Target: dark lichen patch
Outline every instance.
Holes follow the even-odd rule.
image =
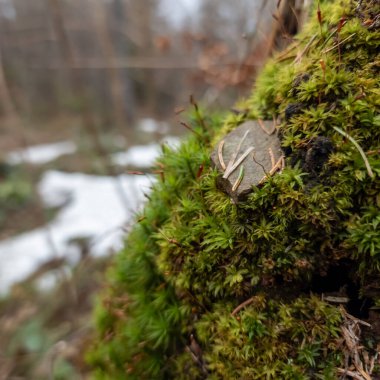
[[[267,66],[258,80],[252,97],[238,106],[245,112],[227,115],[223,127],[215,117],[199,123],[199,114],[194,117],[191,126],[196,133],[177,152],[165,151],[159,167],[166,174],[155,186],[148,204],[118,257],[97,317],[99,336],[90,356],[100,379],[205,379],[205,372],[188,351],[191,333],[197,338],[209,379],[336,379],[348,370],[358,377],[360,364],[373,379],[380,376],[378,363],[370,370],[365,365],[365,356],[371,361],[379,350],[380,264],[380,180],[379,56],[380,32],[375,28],[369,29],[364,20],[369,8],[358,18],[356,7],[359,3],[348,1],[321,2],[322,24],[314,17],[296,42],[300,54],[308,44],[310,48],[294,63],[295,56],[275,58]],[[232,205],[229,196],[217,187],[218,172],[210,167],[209,154],[221,138],[248,119],[281,119],[278,127],[282,148],[287,154],[285,169],[254,188],[244,201]],[[358,352],[350,351],[343,327],[355,329]],[[362,327],[362,335],[357,331],[357,322],[346,311],[366,320],[375,328]],[[295,104],[303,104],[294,112],[288,112]],[[299,80],[305,72],[308,79]]]
[[[303,166],[303,170],[314,175],[318,175],[322,170],[324,166],[328,160],[331,154],[334,150],[334,146],[331,139],[323,136],[318,136],[311,142],[306,152]]]
[[[301,113],[306,107],[306,105],[302,103],[291,103],[287,105],[287,106],[284,113],[285,117],[285,120],[288,121],[293,117]]]

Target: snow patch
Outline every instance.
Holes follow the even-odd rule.
[[[114,164],[122,166],[130,166],[142,168],[147,168],[151,167],[159,156],[161,152],[161,147],[157,144],[150,144],[148,145],[137,145],[132,147],[125,152],[116,153],[112,155],[112,160]]]
[[[140,119],[137,126],[140,131],[147,133],[154,133],[167,134],[169,131],[169,125],[165,122],[160,122],[154,119],[148,118],[142,118],[144,119]]]
[[[74,142],[70,141],[64,141],[56,143],[31,146],[25,149],[12,152],[7,155],[6,160],[8,164],[15,165],[19,164],[23,162],[27,162],[33,164],[44,164],[54,160],[60,156],[68,154],[72,154],[76,152],[77,148]]]
[[[93,255],[104,255],[121,249],[125,235],[124,227],[133,220],[135,214],[141,207],[145,200],[144,193],[148,193],[152,184],[155,180],[154,177],[125,175],[117,177],[95,176],[78,173],[65,173],[57,171],[46,171],[39,185],[39,191],[46,205],[50,207],[65,204],[54,220],[46,226],[0,242],[0,293],[6,293],[13,284],[26,278],[36,270],[42,264],[52,259],[63,256],[71,263],[77,262],[80,256],[80,250],[73,240],[87,238]],[[124,202],[121,196],[120,189],[124,192]],[[125,199],[129,201],[125,206]]]
[[[132,147],[125,152],[121,152],[113,154],[111,158],[113,163],[117,165],[124,166],[131,166],[141,168],[148,168],[152,167],[157,159],[162,153],[162,149],[160,144],[151,144],[147,145],[137,145]],[[161,140],[161,144],[166,144],[172,149],[177,149],[180,143],[180,138],[169,136]]]

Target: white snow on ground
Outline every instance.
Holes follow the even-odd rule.
[[[162,152],[161,144],[150,144],[148,145],[137,145],[132,147],[125,152],[116,153],[112,155],[112,160],[114,164],[122,166],[130,166],[142,168],[147,168],[151,167]],[[161,143],[169,146],[170,148],[174,149],[178,147],[180,143],[180,139],[173,136],[169,136],[161,140]]]
[[[144,119],[140,119],[137,126],[140,131],[147,133],[154,133],[167,134],[169,131],[169,125],[165,122],[160,122],[154,119],[150,118],[142,118]]]
[[[142,168],[148,168],[152,166],[162,151],[159,144],[151,144],[147,145],[137,145],[132,147],[125,152],[116,153],[112,155],[112,159],[113,163],[118,165],[125,166],[132,166]]]
[[[31,146],[25,149],[12,152],[7,155],[6,160],[9,164],[14,165],[19,164],[23,162],[27,162],[33,164],[44,164],[49,162],[63,155],[75,153],[77,148],[74,142],[70,141],[64,141],[56,143]]]
[[[31,274],[42,264],[53,258],[65,256],[69,262],[76,262],[79,257],[79,249],[71,243],[72,239],[85,237],[90,239],[91,251],[94,255],[103,255],[121,249],[124,235],[122,228],[132,221],[135,213],[144,202],[144,192],[148,193],[154,177],[122,175],[116,179],[112,177],[86,175],[79,173],[65,173],[57,171],[46,171],[39,185],[39,190],[47,206],[54,206],[65,205],[58,213],[56,217],[49,225],[0,242],[0,294],[8,291],[11,285],[24,279]],[[128,201],[127,209],[120,195],[120,186],[123,190],[123,194]]]

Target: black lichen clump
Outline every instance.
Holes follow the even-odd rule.
[[[303,168],[304,171],[312,174],[317,175],[321,172],[324,165],[328,160],[330,155],[334,150],[334,146],[332,141],[329,137],[319,136],[312,141],[311,145],[306,152]]]
[[[306,105],[302,103],[292,103],[288,104],[285,110],[285,120],[288,121],[294,116],[300,114],[306,107]]]
[[[380,376],[379,364],[374,360],[380,341],[380,237],[378,232],[380,224],[380,174],[379,55],[380,33],[375,26],[379,15],[366,5],[379,6],[377,1],[337,1],[321,1],[322,25],[314,16],[295,43],[299,53],[296,63],[291,48],[288,55],[269,62],[257,82],[252,97],[237,106],[247,112],[229,114],[222,123],[219,116],[204,117],[198,108],[191,122],[195,132],[178,151],[165,150],[158,167],[165,173],[154,186],[149,202],[140,216],[109,276],[109,284],[97,309],[97,337],[88,355],[97,378],[102,379],[315,379],[360,378],[364,371],[374,379]],[[256,187],[246,200],[236,205],[216,187],[217,173],[210,167],[211,137],[214,142],[246,120],[258,118],[279,119],[282,148],[287,154],[285,169]],[[366,320],[374,328],[357,327],[357,321],[347,313]],[[356,331],[351,342],[345,331]],[[300,80],[304,72],[309,76]]]

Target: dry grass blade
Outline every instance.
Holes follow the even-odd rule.
[[[236,163],[232,165],[229,170],[227,166],[227,169],[223,176],[224,179],[227,179],[235,170],[245,159],[254,149],[254,147],[250,147],[242,154],[236,162]]]
[[[225,174],[230,171],[231,168],[234,164],[240,150],[242,145],[246,138],[249,133],[249,129],[248,131],[246,131],[239,143],[236,149],[233,153],[231,158],[227,165],[226,172]],[[223,176],[223,178],[228,178],[228,176],[226,177]]]
[[[271,169],[270,172],[265,175],[259,182],[259,184],[262,184],[268,178],[274,174],[277,170],[282,169],[283,169],[284,165],[284,156],[281,156],[280,158]]]
[[[269,175],[273,175],[277,170],[282,168],[283,166],[284,158],[282,155],[280,158],[272,168],[269,173]]]
[[[275,132],[276,128],[276,126],[275,121],[274,121],[272,130],[268,131],[264,124],[264,122],[260,119],[256,120],[258,121],[259,125],[264,132],[269,135],[271,135]]]
[[[368,353],[363,345],[361,345],[361,331],[360,326],[372,327],[371,325],[347,313],[345,309],[341,305],[340,309],[343,317],[343,324],[341,328],[342,336],[342,342],[343,352],[345,356],[345,369],[338,368],[338,372],[343,375],[351,377],[353,379],[370,380],[372,379],[371,375],[374,368],[374,363],[379,353],[373,356]]]
[[[236,191],[241,183],[244,177],[244,166],[242,165],[240,169],[240,171],[239,175],[232,188],[232,192]]]
[[[221,167],[224,171],[226,170],[226,166],[224,162],[223,155],[223,149],[225,142],[225,140],[223,140],[219,143],[218,150],[218,156],[219,162],[221,166]]]
[[[303,57],[309,50],[312,44],[317,37],[317,34],[314,34],[311,38],[309,42],[307,43],[305,47],[302,51],[301,53],[297,54],[296,59],[295,57],[294,63],[296,64],[300,63]]]
[[[343,40],[331,47],[330,48],[323,51],[324,54],[329,52],[335,49],[353,37],[358,33],[354,33],[352,34]]]
[[[351,370],[347,370],[340,368],[337,369],[338,373],[349,376],[356,380],[367,380],[361,376],[361,375],[356,372],[350,371]]]
[[[374,174],[370,165],[368,159],[365,154],[363,150],[353,137],[352,137],[346,132],[337,127],[334,126],[333,128],[339,133],[345,137],[350,140],[357,149],[361,155],[363,159],[369,175],[372,179],[374,176]]]

